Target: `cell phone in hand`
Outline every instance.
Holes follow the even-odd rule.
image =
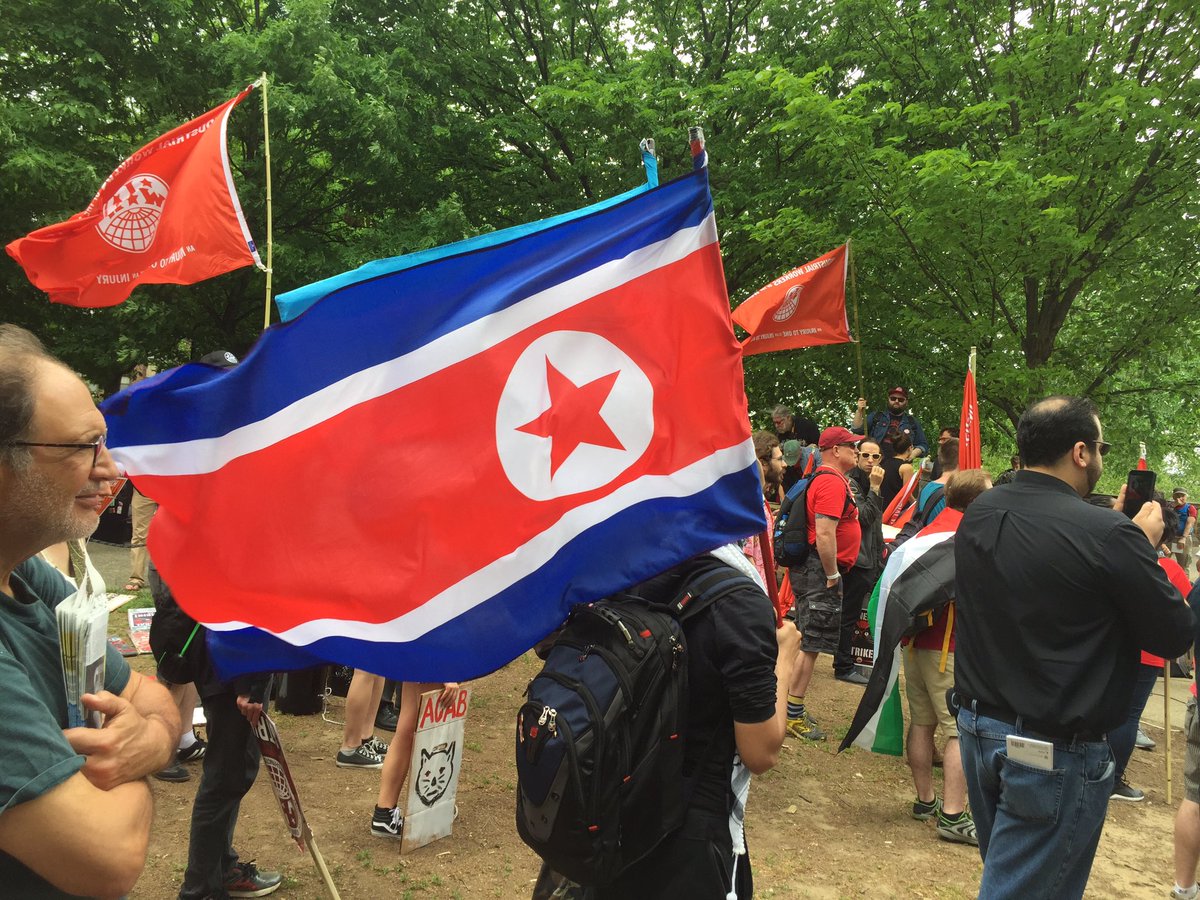
[[[1152,499],[1154,493],[1157,477],[1155,472],[1148,470],[1135,470],[1129,472],[1126,485],[1126,491],[1122,511],[1127,516],[1132,518],[1138,514],[1144,504]]]

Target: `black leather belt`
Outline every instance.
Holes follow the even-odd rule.
[[[1048,723],[1025,717],[1009,709],[974,700],[957,693],[951,693],[949,708],[955,712],[959,709],[973,710],[977,715],[1002,721],[1034,736],[1041,735],[1058,741],[1067,742],[1079,741],[1088,742],[1096,742],[1106,740],[1106,733],[1088,729],[1074,730],[1058,724]]]

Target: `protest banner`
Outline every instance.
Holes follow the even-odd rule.
[[[460,688],[447,704],[439,703],[440,690],[429,691],[421,695],[404,809],[404,828],[401,853],[407,853],[451,834],[456,808],[455,800],[462,761],[465,717],[469,706],[469,688]]]

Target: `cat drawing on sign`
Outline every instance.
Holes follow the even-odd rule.
[[[416,782],[416,793],[422,803],[428,807],[432,806],[443,796],[449,785],[454,771],[454,753],[456,742],[452,742],[431,752],[421,749],[420,765]]]

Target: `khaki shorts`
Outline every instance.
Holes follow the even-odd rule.
[[[1197,716],[1197,701],[1194,697],[1189,700],[1184,719],[1184,729],[1186,737],[1186,751],[1184,769],[1184,792],[1186,799],[1200,804],[1200,723]]]
[[[946,697],[947,691],[954,685],[954,653],[949,653],[946,658],[946,669],[944,673],[939,671],[941,650],[917,649],[910,646],[903,652],[906,692],[909,703],[912,724],[931,727],[940,724],[945,738],[957,738],[956,721],[947,708]]]

